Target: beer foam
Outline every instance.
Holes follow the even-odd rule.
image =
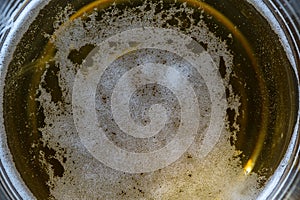
[[[59,68],[57,74],[58,82],[62,95],[61,100],[54,102],[50,92],[40,83],[38,100],[43,108],[45,117],[45,127],[40,128],[44,144],[56,151],[55,159],[59,160],[64,170],[63,176],[57,176],[52,165],[45,160],[42,151],[40,158],[49,174],[50,178],[48,183],[52,197],[58,199],[154,199],[255,199],[260,191],[257,174],[253,173],[245,175],[239,159],[240,152],[235,149],[230,143],[229,138],[239,130],[237,119],[240,104],[238,96],[234,94],[229,83],[230,78],[233,74],[231,68],[233,61],[233,57],[226,45],[226,41],[222,41],[211,32],[200,15],[198,23],[194,24],[193,14],[199,8],[192,8],[183,3],[179,8],[172,4],[166,9],[158,10],[162,3],[145,2],[136,8],[125,7],[120,10],[114,3],[99,16],[96,11],[85,15],[89,20],[78,18],[58,29],[53,41],[57,50],[55,57],[56,64]],[[236,131],[230,132],[229,128],[223,127],[220,137],[214,147],[204,159],[199,154],[199,148],[204,140],[201,136],[197,137],[188,150],[176,161],[166,167],[151,172],[139,173],[127,173],[113,169],[100,162],[84,147],[75,126],[73,117],[72,96],[76,74],[85,62],[85,56],[81,59],[76,53],[86,54],[84,50],[93,48],[108,38],[124,31],[137,28],[152,27],[170,29],[181,32],[180,27],[186,22],[179,18],[173,18],[179,13],[184,13],[184,19],[190,22],[190,26],[184,28],[184,33],[205,46],[204,50],[209,54],[215,63],[220,63],[220,58],[224,61],[226,68],[222,78],[223,85],[229,92],[227,99],[227,107],[235,111],[234,124]],[[210,120],[211,103],[209,94],[203,80],[196,77],[191,80],[197,83],[194,87],[197,95],[204,94],[202,105],[204,113],[200,113],[206,122]],[[160,97],[164,98],[166,112],[170,119],[176,121],[177,117],[176,112],[180,106],[171,90],[162,87],[155,92],[162,93]],[[136,145],[135,149],[148,150],[143,146],[139,146],[129,138],[114,138],[115,132],[111,136],[112,142],[121,141],[124,149],[125,144]],[[137,123],[147,123],[147,117],[149,113],[139,110],[132,114]],[[139,106],[138,95],[148,95],[146,88],[140,88],[132,97],[131,106],[135,107]],[[118,71],[114,71],[112,76],[107,75],[107,81],[101,82],[102,86],[112,90],[114,85],[110,85],[110,78],[114,79]],[[171,134],[162,134],[162,144],[169,142],[175,135]],[[175,20],[178,26],[173,26],[170,20]],[[169,125],[176,131],[176,123]],[[158,147],[150,145],[148,151]],[[176,109],[168,108],[168,104],[176,107]],[[146,110],[152,106],[139,107]],[[109,96],[101,101],[110,101]],[[204,124],[200,132],[207,129]],[[130,46],[139,45],[133,41]],[[223,122],[228,126],[228,118]],[[42,83],[45,83],[46,71]],[[223,95],[225,91],[216,91]],[[107,123],[108,130],[112,124]],[[147,55],[141,57],[147,60]],[[198,88],[201,82],[204,86]],[[153,99],[154,103],[160,101]],[[111,49],[115,46],[112,42]],[[216,85],[215,90],[220,89]],[[148,104],[154,104],[151,100]],[[156,143],[160,147],[160,143],[156,141]],[[59,19],[66,22],[66,19]],[[89,124],[88,119],[85,124]]]

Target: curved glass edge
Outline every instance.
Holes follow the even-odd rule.
[[[29,2],[28,0],[0,0],[0,49],[3,45],[3,43],[11,28],[15,21],[22,11],[26,6]]]
[[[282,0],[262,0],[271,9],[273,14],[279,22],[285,33],[287,33],[289,42],[292,46],[293,55],[296,55],[295,62],[297,68],[297,72],[300,71],[300,32],[299,34],[300,26],[300,0],[288,0],[290,1]],[[273,188],[273,192],[267,197],[273,199],[294,199],[296,200],[300,198],[300,161],[299,157],[300,153],[300,144],[298,131],[299,127],[297,126],[296,132],[297,137],[294,140],[296,148],[293,148],[291,153],[294,159],[289,169],[286,169],[286,177],[281,180],[283,184],[277,190]],[[5,11],[11,16],[4,18],[4,6],[0,7],[0,49],[2,48],[5,40],[10,33],[13,24],[30,1],[26,0],[17,1],[17,0],[12,2],[10,6],[14,6],[9,11]],[[22,199],[11,183],[5,171],[5,168],[0,159],[0,199],[6,200],[15,199]],[[6,1],[0,0],[1,5],[5,5],[5,2],[11,2],[8,0]],[[299,92],[300,88],[298,88]]]
[[[0,8],[0,27],[6,26],[5,28],[0,30],[0,94],[3,90],[4,81],[2,78],[6,72],[7,63],[9,63],[16,46],[22,36],[28,28],[32,21],[37,15],[40,9],[46,5],[50,1],[46,0],[0,0],[1,5]],[[8,147],[6,142],[5,129],[3,126],[3,116],[0,114],[0,200],[13,200],[32,199],[36,199],[27,187],[21,178],[15,167],[11,156],[9,153]],[[4,113],[2,111],[3,100],[0,95],[0,113]],[[9,6],[6,8],[3,6]]]
[[[4,49],[3,44],[4,46],[4,42],[8,36],[11,29],[14,23],[17,19],[23,9],[28,1],[24,0],[1,0],[0,3],[0,53]],[[16,190],[7,174],[5,166],[5,160],[1,155],[0,160],[0,199],[5,200],[7,200],[22,199],[22,198]],[[3,67],[3,62],[0,62],[0,69],[2,73]],[[4,138],[0,138],[2,140]],[[1,154],[4,153],[3,151]]]
[[[13,185],[10,181],[10,180],[7,175],[1,162],[0,160],[0,199],[5,200],[9,200],[22,199],[21,197],[12,185]]]
[[[273,18],[275,19],[269,23],[274,26],[275,31],[283,31],[283,34],[279,34],[283,40],[283,46],[288,48],[287,53],[294,68],[298,86],[298,101],[296,107],[298,115],[296,123],[294,128],[294,132],[290,142],[290,144],[285,157],[267,185],[265,190],[259,199],[287,199],[296,200],[300,199],[300,129],[299,125],[300,118],[299,103],[300,83],[299,79],[300,65],[300,32],[299,34],[300,26],[300,0],[266,0],[260,1],[254,0],[252,1],[258,4],[263,4],[267,8],[263,12],[269,11]],[[264,13],[265,16],[271,16]],[[273,21],[276,24],[271,24]]]
[[[277,0],[273,2],[277,9],[277,14],[281,14],[281,18],[283,25],[286,30],[286,32],[289,37],[290,43],[293,49],[293,55],[295,56],[296,66],[296,71],[299,73],[300,69],[300,31],[299,33],[300,27],[300,0],[291,0],[287,1],[281,0]],[[287,175],[285,184],[281,186],[283,191],[279,193],[279,199],[287,199],[296,200],[300,199],[300,140],[299,136],[300,132],[299,128],[299,124],[295,128],[295,132],[298,136],[296,141],[296,145],[293,152],[293,161],[291,164],[290,169]],[[300,112],[298,109],[298,116],[299,118]],[[300,88],[299,83],[297,88]],[[299,74],[297,76],[299,79]],[[300,91],[300,89],[297,90]]]

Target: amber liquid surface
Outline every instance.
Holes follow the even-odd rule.
[[[130,199],[178,199],[188,195],[192,198],[200,197],[204,199],[226,199],[228,194],[216,187],[211,191],[210,175],[215,174],[223,181],[226,174],[238,183],[242,178],[245,189],[250,185],[259,193],[268,179],[276,169],[285,153],[296,116],[294,107],[296,100],[294,76],[293,71],[279,38],[264,18],[249,4],[244,1],[226,0],[221,2],[209,1],[115,1],[77,1],[70,3],[53,0],[41,11],[22,38],[7,69],[3,97],[4,124],[7,137],[7,141],[17,169],[31,192],[39,199],[103,199],[107,198]],[[231,152],[232,165],[214,149],[208,156],[207,161],[197,160],[193,148],[181,156],[178,164],[174,163],[167,167],[152,172],[138,173],[127,173],[112,169],[94,158],[81,143],[72,114],[72,97],[74,79],[89,55],[101,42],[114,35],[127,30],[150,27],[165,29],[171,29],[188,36],[202,46],[216,64],[220,76],[224,83],[225,94],[228,105],[225,114],[223,134],[215,148]],[[119,147],[137,153],[142,153],[159,149],[171,141],[181,121],[179,112],[180,100],[168,87],[153,83],[141,87],[133,93],[131,100],[131,117],[141,126],[149,124],[149,119],[142,109],[149,110],[152,104],[162,104],[170,117],[170,129],[157,136],[161,141],[151,140],[131,140],[110,121],[111,113],[105,114],[104,109],[109,109],[111,96],[106,86],[113,83],[113,78],[103,74],[103,84],[97,87],[98,117],[101,126],[108,129],[106,136]],[[124,55],[117,61],[124,65],[128,62],[146,58],[161,64],[180,63],[185,66],[185,61],[166,51],[145,49]],[[204,81],[200,77],[190,78],[199,101],[203,101],[203,113],[208,115],[212,108],[210,102],[212,98],[203,94],[209,91],[208,86],[198,87]],[[238,188],[234,192],[251,199],[258,195]],[[184,73],[193,77],[194,71],[187,67]],[[111,72],[121,76],[116,66]],[[72,194],[63,192],[68,187]],[[203,138],[194,139],[200,143]],[[206,177],[198,171],[206,172]],[[169,59],[159,57],[167,55]],[[178,168],[182,173],[176,174]],[[96,187],[91,192],[92,185]],[[201,182],[200,178],[207,178]]]

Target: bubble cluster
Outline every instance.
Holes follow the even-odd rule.
[[[58,20],[66,22],[58,28],[52,41],[57,51],[54,58],[58,70],[56,74],[61,95],[54,103],[51,93],[44,87],[45,75],[40,85],[38,101],[43,108],[45,117],[45,127],[41,128],[43,143],[56,150],[56,158],[62,162],[63,176],[56,176],[51,165],[41,158],[50,175],[49,185],[51,194],[55,199],[210,199],[254,199],[259,191],[256,174],[245,176],[235,149],[230,143],[229,139],[233,134],[228,130],[227,107],[235,111],[235,121],[239,108],[239,97],[232,92],[229,81],[232,74],[231,67],[234,58],[227,48],[226,41],[222,41],[210,31],[203,19],[203,11],[185,4],[176,3],[150,2],[145,1],[137,6],[112,4],[106,8],[95,10],[71,21],[64,18]],[[223,63],[223,74],[219,73],[219,63]],[[239,125],[235,123],[237,131]]]

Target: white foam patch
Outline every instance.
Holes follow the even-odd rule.
[[[89,22],[77,19],[57,32],[59,37],[54,41],[58,50],[55,58],[60,67],[58,77],[63,96],[63,103],[57,103],[51,102],[51,95],[41,86],[39,90],[41,94],[38,99],[44,110],[46,126],[41,129],[43,136],[43,142],[56,151],[58,160],[62,159],[60,154],[67,158],[66,162],[62,162],[65,171],[62,177],[54,176],[52,167],[47,165],[50,177],[48,184],[51,188],[51,194],[56,199],[162,199],[255,199],[260,191],[258,183],[258,177],[255,173],[245,176],[234,146],[230,146],[229,137],[233,134],[224,127],[218,140],[214,147],[204,159],[199,154],[199,148],[203,143],[203,137],[197,137],[188,150],[175,162],[165,167],[155,171],[144,173],[127,173],[110,168],[97,160],[82,144],[73,120],[72,105],[72,92],[76,74],[81,65],[75,64],[68,58],[70,52],[75,49],[79,50],[83,45],[92,44],[96,46],[108,38],[119,33],[136,28],[149,27],[161,28],[176,12],[185,12],[192,22],[191,14],[195,11],[183,5],[180,9],[172,7],[167,10],[154,14],[155,3],[146,3],[137,9],[123,9],[122,13],[116,7],[104,14],[101,20],[96,21],[96,14],[91,14]],[[204,21],[200,20],[199,24],[193,25],[186,29],[186,34],[208,45],[207,52],[215,63],[219,63],[221,55],[223,57],[226,67],[226,74],[222,81],[226,88],[230,88],[229,80],[232,73],[231,69],[233,57],[227,48],[226,44],[210,32]],[[228,107],[234,109],[237,117],[239,108],[239,98],[229,89],[230,96],[227,100]],[[179,28],[167,25],[167,28],[180,32]],[[203,106],[211,110],[210,104],[206,102]],[[211,114],[209,112],[203,119],[210,119]],[[150,9],[144,9],[148,6],[149,4]]]

